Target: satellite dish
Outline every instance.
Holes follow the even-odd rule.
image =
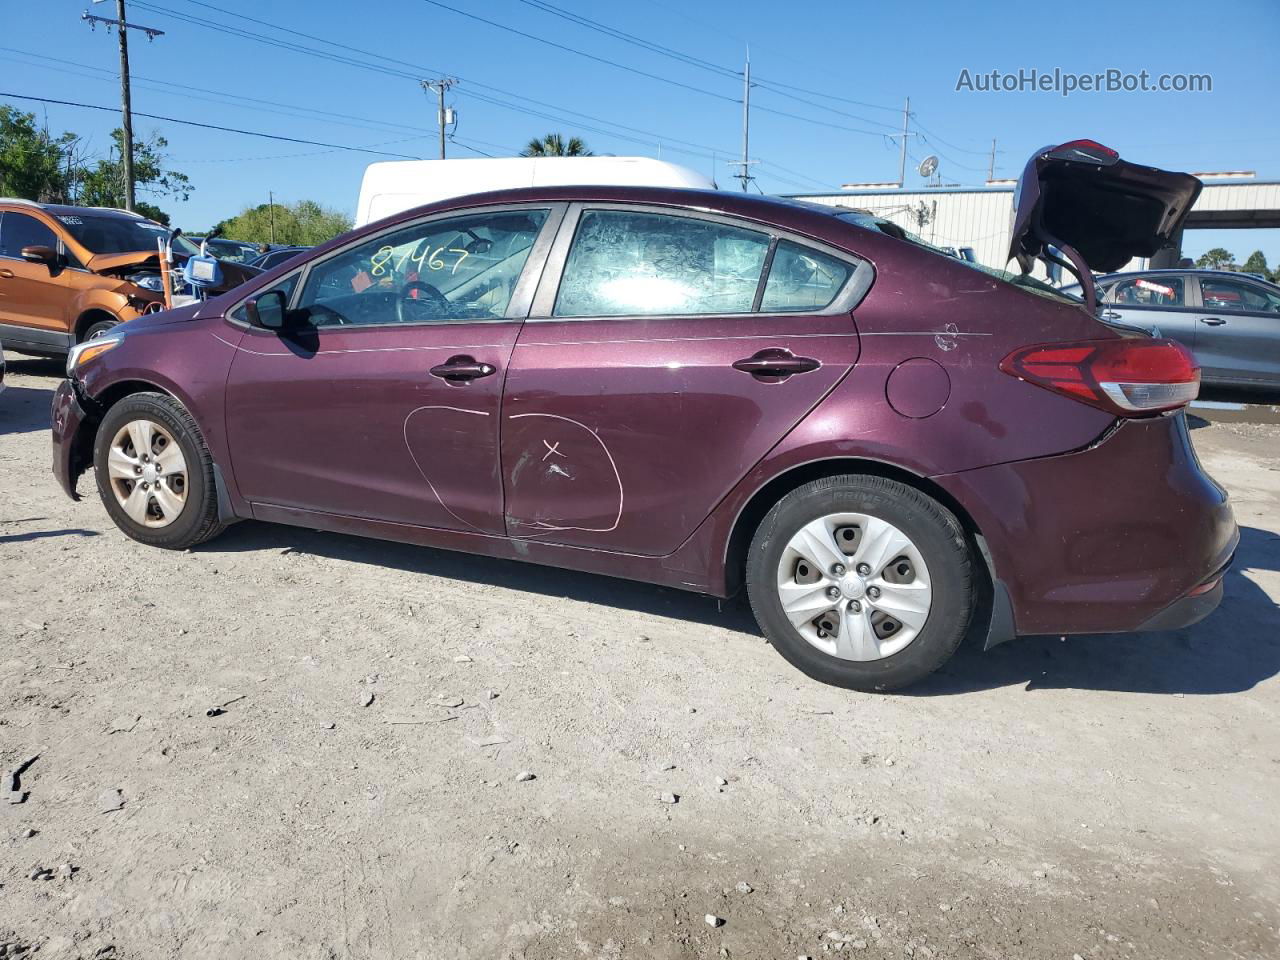
[[[927,178],[932,176],[937,171],[939,164],[939,158],[935,155],[929,155],[919,164],[918,171],[921,176]]]

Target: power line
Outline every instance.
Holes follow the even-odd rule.
[[[300,105],[282,103],[230,93],[223,93],[185,84],[176,88],[171,82],[131,74],[131,81],[149,90],[169,95],[240,107],[245,106],[232,101],[248,101],[248,109],[306,120],[338,123],[345,126],[379,132],[413,131],[424,135],[430,133],[427,129],[392,122],[371,119],[363,123],[361,118],[345,114],[334,113]],[[93,79],[101,79],[86,70],[107,76],[115,76],[112,71],[88,65],[78,65],[73,62],[13,48],[0,47],[0,51],[14,52],[25,56],[67,65],[67,67],[57,67],[4,57],[0,59],[15,63]],[[212,94],[206,97],[197,96],[191,92]],[[287,111],[305,111],[316,116]],[[83,66],[82,70],[69,68],[72,66]],[[267,107],[278,107],[283,109],[273,110]],[[252,106],[260,103],[267,106]]]
[[[701,156],[724,155],[725,149],[690,142],[608,120],[458,76],[468,87],[469,96],[527,116],[535,116],[555,122],[569,122],[614,138],[647,145],[661,144],[677,152]],[[137,0],[134,4],[192,25],[255,41],[266,45],[383,74],[420,82],[423,72],[441,74],[435,70],[424,70],[421,66],[325,39],[286,27],[238,14],[199,0],[185,0],[190,3],[245,20],[285,33],[322,43],[337,46],[362,56],[410,67],[414,72],[398,69],[334,54],[321,50],[197,18]],[[510,98],[610,126],[613,130],[586,127],[579,120],[535,110],[498,97]],[[618,133],[617,128],[640,134],[648,139],[644,140]],[[492,91],[492,95],[481,95],[471,88]],[[681,149],[670,144],[681,144],[695,149]]]
[[[742,73],[625,32],[609,26],[593,19],[564,10],[542,0],[520,0],[520,2],[563,19],[646,50],[710,72],[737,80],[741,79]],[[770,89],[774,85],[756,78],[751,86],[762,88],[804,104],[855,120],[894,129],[891,125],[833,108],[780,91]],[[757,108],[772,112],[765,108],[761,108],[757,103]]]
[[[739,80],[743,74],[739,72],[712,62],[642,38],[581,15],[563,9],[543,0],[519,0],[527,5],[561,18],[650,51],[717,74]]]
[[[984,156],[988,155],[989,151],[984,149],[980,150],[975,150],[964,148],[943,139],[932,132],[917,120],[917,127],[935,141],[960,152]]]
[[[612,67],[734,104],[742,104],[742,99],[729,96],[644,71],[637,68],[588,53],[584,51],[447,5],[437,0],[422,0],[422,2],[493,27]],[[757,105],[756,110],[796,121],[809,123],[826,128],[872,136],[884,136],[881,131],[868,130],[829,122],[774,108]]]
[[[584,51],[480,16],[472,13],[454,8],[436,0],[421,0],[430,5],[560,50],[609,66],[670,85],[732,103],[742,102],[736,98],[685,83],[588,53]]]
[[[194,127],[307,145],[318,146],[339,150],[364,153],[411,160],[421,159],[420,157],[383,151],[362,147],[316,141],[187,120],[165,116],[133,111],[136,116]],[[73,101],[62,100],[0,91],[1,97],[111,112],[115,112],[115,108]]]

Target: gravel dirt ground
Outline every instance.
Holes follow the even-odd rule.
[[[72,504],[49,474],[48,404],[61,365],[10,356],[9,390],[0,396],[0,771],[37,758],[0,789],[0,957],[230,958],[784,958],[841,954],[917,958],[1219,958],[1280,956],[1280,616],[1280,426],[1196,420],[1194,439],[1207,468],[1230,489],[1244,537],[1221,609],[1198,627],[1154,636],[1022,639],[985,654],[966,648],[935,678],[901,695],[865,695],[822,686],[795,672],[765,644],[744,606],[609,579],[257,523],[242,523],[193,553],[162,553],[125,539],[93,496]]]

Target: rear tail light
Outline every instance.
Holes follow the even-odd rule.
[[[1042,344],[1021,348],[1008,355],[999,365],[1002,371],[1033,384],[1073,398],[1119,416],[1131,417],[1179,408],[1194,399],[1199,393],[1200,369],[1192,354],[1179,344],[1166,339],[1118,338],[1114,339]]]
[[[1119,159],[1118,152],[1093,140],[1087,139],[1077,139],[1062,144],[1051,149],[1048,154],[1051,158],[1078,161],[1086,161],[1108,166],[1116,163]]]

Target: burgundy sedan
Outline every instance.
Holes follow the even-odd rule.
[[[125,534],[152,547],[186,548],[250,518],[566,567],[727,597],[744,585],[761,628],[783,656],[812,677],[851,688],[888,690],[917,680],[946,662],[976,618],[989,646],[1024,634],[1072,634],[1170,628],[1193,623],[1217,606],[1238,535],[1225,492],[1200,469],[1181,409],[1198,391],[1199,369],[1178,344],[1111,328],[1095,318],[1090,273],[1157,250],[1177,230],[1201,187],[1194,178],[1130,164],[1098,145],[1078,142],[1039,152],[1023,176],[1012,253],[1026,269],[1036,257],[1062,259],[1085,278],[1085,303],[1030,278],[959,261],[864,213],[724,192],[618,187],[537,187],[451,200],[403,213],[334,240],[216,300],[134,321],[75,349],[53,405],[54,470],[69,495],[92,466],[104,506]]]

